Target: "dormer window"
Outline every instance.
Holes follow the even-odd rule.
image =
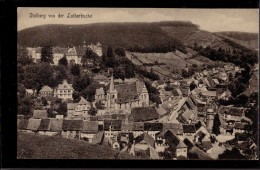
[[[66,84],[64,87],[65,88],[67,88]]]

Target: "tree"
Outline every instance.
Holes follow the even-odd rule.
[[[109,67],[113,68],[114,66],[115,57],[114,54],[113,50],[111,46],[108,46],[106,58],[106,66]]]
[[[77,76],[79,77],[80,75],[80,66],[77,64],[76,64],[72,66],[70,70],[72,75]]]
[[[24,48],[18,48],[17,51],[17,63],[23,65],[23,66],[28,65],[33,63],[33,61],[31,57],[27,55],[29,54],[28,53],[26,49]]]
[[[57,111],[58,113],[64,115],[65,118],[67,115],[67,103],[66,102],[62,102],[61,104],[60,102],[60,105]]]
[[[45,97],[42,97],[41,100],[42,100],[42,104],[43,106],[47,106],[48,104],[48,103]]]
[[[41,52],[41,62],[52,63],[53,63],[53,55],[52,46],[48,45],[46,45],[42,47]]]
[[[32,97],[26,96],[24,98],[20,98],[18,101],[18,114],[29,116],[32,115],[33,103],[32,99],[30,98]]]
[[[121,57],[126,55],[125,49],[122,47],[117,47],[114,51],[116,55],[120,56]]]
[[[94,52],[93,51],[93,50],[89,48],[86,49],[88,50],[86,50],[84,55],[83,56],[81,61],[84,66],[87,66],[88,65],[88,61],[91,61],[95,66],[97,59],[100,57]]]
[[[92,108],[88,111],[89,115],[94,116],[97,114],[97,109],[93,107],[90,107]]]
[[[222,160],[234,160],[241,159],[245,159],[245,158],[240,152],[238,148],[234,147],[233,147],[231,151],[227,149],[226,151],[225,149],[225,152],[219,155],[218,158]]]
[[[79,78],[77,77],[75,77],[74,81],[72,87],[73,85],[74,90],[80,92],[84,91],[90,84],[91,83],[91,79],[85,74],[83,76]]]
[[[221,124],[221,122],[220,122],[218,114],[217,113],[214,117],[213,125],[212,129],[212,133],[216,134],[217,135],[221,134],[220,133],[220,128],[219,128]]]
[[[75,102],[76,103],[80,101],[81,93],[77,91],[74,90],[72,95],[74,103]]]
[[[61,65],[65,66],[66,68],[68,65],[68,61],[65,54],[64,55],[59,61],[58,64]]]
[[[59,65],[54,67],[53,78],[51,86],[53,87],[54,86],[58,86],[58,84],[60,84],[63,80],[67,80],[69,81],[68,71],[67,71],[66,67],[62,65]]]

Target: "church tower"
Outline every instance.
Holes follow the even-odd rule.
[[[206,127],[209,131],[210,133],[212,131],[214,119],[214,114],[215,116],[214,111],[212,107],[210,107],[207,109],[206,118]]]
[[[107,110],[110,111],[114,111],[115,109],[115,101],[117,98],[117,92],[114,86],[114,81],[113,74],[112,74],[110,82],[110,86],[107,94]]]
[[[86,48],[87,47],[85,39],[85,36],[84,38],[83,47]]]

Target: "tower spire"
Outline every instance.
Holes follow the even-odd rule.
[[[113,72],[111,76],[110,87],[110,92],[113,91],[114,91],[114,83]]]

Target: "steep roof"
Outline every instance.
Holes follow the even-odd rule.
[[[144,130],[147,131],[161,131],[163,128],[163,124],[161,123],[153,123],[145,122],[144,125]]]
[[[40,91],[41,92],[52,92],[54,90],[48,86],[43,86]]]
[[[82,96],[78,104],[81,105],[90,105],[90,101],[89,103],[86,99],[85,100]]]
[[[124,103],[132,101],[139,100],[138,94],[137,91],[136,83],[132,83],[130,84],[119,84],[115,85],[115,88],[117,92],[117,96],[116,103]]]
[[[33,118],[38,119],[43,118],[47,118],[48,116],[47,110],[34,110],[33,114]]]
[[[148,144],[153,147],[155,146],[155,142],[154,138],[147,134],[148,133],[143,133],[143,134],[135,138],[135,144],[137,144],[144,141]]]
[[[58,132],[62,131],[63,123],[63,119],[57,119],[53,118],[52,120],[51,118],[50,131],[56,132]]]
[[[83,127],[81,132],[86,133],[97,133],[98,131],[98,122],[96,121],[83,121]]]
[[[22,130],[26,130],[28,125],[29,120],[27,119],[21,118],[23,119],[17,119],[17,128]]]
[[[205,150],[207,151],[213,147],[211,141],[202,141],[202,144],[203,148],[207,149]]]
[[[198,147],[194,146],[188,151],[191,153],[198,155],[198,158],[201,160],[214,160],[212,158],[208,156],[205,152],[199,149]]]
[[[101,144],[103,139],[104,133],[104,131],[100,131],[93,137],[92,142],[94,144]]]
[[[186,120],[184,121],[186,121],[192,117],[193,115],[195,117],[197,115],[197,111],[195,110],[186,110],[185,112],[180,115]]]
[[[195,133],[196,132],[195,125],[188,125],[184,124],[182,125],[183,127],[183,132],[186,133]]]
[[[218,113],[222,114],[221,115],[225,114],[229,115],[242,117],[244,112],[244,108],[240,108],[227,106],[223,106],[219,107]]]
[[[50,129],[50,119],[48,118],[43,118],[41,121],[40,125],[38,129],[40,131],[49,131]]]
[[[136,107],[138,108],[133,108],[131,111],[131,116],[133,121],[135,122],[146,121],[155,120],[159,118],[159,114],[157,112],[155,107]]]
[[[182,135],[183,133],[183,128],[181,124],[177,123],[163,123],[163,130],[171,130],[175,133],[173,134]]]
[[[188,97],[187,102],[188,104],[191,109],[195,109],[196,107],[192,100],[189,98]]]
[[[65,131],[78,131],[82,130],[83,122],[83,120],[68,120],[64,119],[63,121],[63,125],[62,129]]]
[[[144,122],[133,122],[133,130],[136,131],[143,131],[144,129]]]
[[[38,119],[30,118],[28,123],[27,128],[28,130],[37,131],[40,125],[41,121],[41,119]]]
[[[133,123],[125,124],[123,123],[121,126],[121,131],[133,131],[134,129],[134,124]]]

